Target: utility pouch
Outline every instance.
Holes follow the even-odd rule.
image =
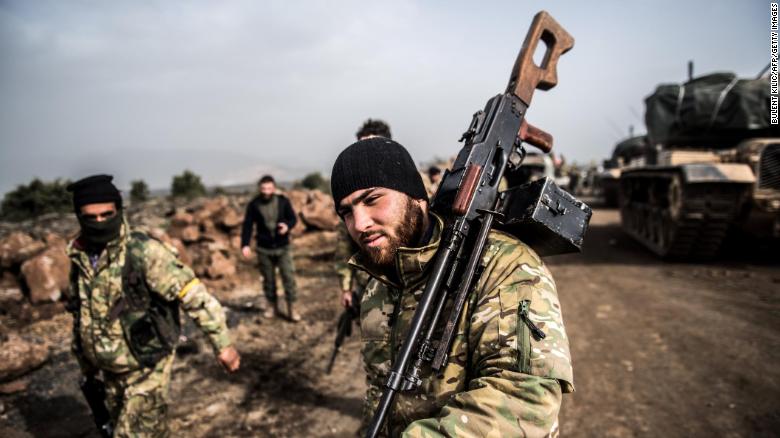
[[[136,253],[140,253],[138,246],[149,236],[134,232],[128,241],[122,274],[123,298],[115,306],[123,331],[131,352],[138,362],[145,367],[154,367],[157,362],[173,352],[181,332],[178,300],[169,302],[151,291],[146,281],[142,261]]]

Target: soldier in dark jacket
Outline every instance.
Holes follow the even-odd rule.
[[[265,317],[271,318],[279,314],[277,302],[275,269],[278,265],[281,274],[287,303],[287,315],[290,320],[295,322],[300,321],[301,317],[293,308],[293,304],[296,298],[296,286],[292,254],[289,245],[289,231],[297,224],[297,219],[290,202],[286,197],[276,192],[275,180],[269,174],[261,178],[258,184],[260,193],[248,204],[243,224],[241,237],[242,255],[246,258],[251,257],[250,241],[253,225],[256,229],[256,250],[259,266],[263,280],[263,289],[269,305],[264,313]]]

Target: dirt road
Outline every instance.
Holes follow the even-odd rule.
[[[776,436],[780,428],[780,257],[776,253],[759,256],[731,255],[713,264],[673,264],[660,262],[620,232],[616,210],[596,210],[583,254],[551,258],[548,262],[558,285],[574,359],[576,392],[565,398],[561,419],[563,435],[578,437],[622,437],[645,436],[686,437],[735,437]],[[327,377],[323,371],[331,350],[334,323],[338,315],[336,282],[327,252],[300,249],[297,258],[304,322],[296,325],[280,320],[263,320],[250,304],[257,293],[247,288],[219,296],[231,310],[231,324],[243,352],[242,372],[230,377],[220,371],[208,350],[185,349],[177,362],[172,393],[172,425],[175,436],[350,436],[358,426],[364,383],[355,336],[342,349],[333,374]],[[94,436],[88,413],[76,386],[77,368],[63,340],[50,363],[32,374],[28,392],[0,398],[0,436]],[[37,323],[36,330],[46,332],[67,330],[69,317],[64,315]]]

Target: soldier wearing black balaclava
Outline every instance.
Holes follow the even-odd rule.
[[[73,204],[81,229],[80,235],[69,244],[68,252],[72,263],[67,307],[74,317],[72,349],[79,363],[84,379],[83,388],[103,436],[124,437],[159,437],[168,435],[168,396],[176,346],[181,332],[180,309],[188,314],[205,335],[212,347],[219,363],[231,373],[239,368],[240,358],[230,339],[223,308],[189,268],[178,259],[175,249],[144,233],[130,228],[123,216],[121,196],[109,175],[94,175],[67,186],[73,194]],[[87,388],[104,388],[96,392]]]
[[[112,183],[113,177],[108,175],[95,175],[80,180],[67,186],[67,190],[73,193],[73,199],[74,209],[81,228],[80,239],[91,253],[101,252],[107,243],[119,237],[122,224],[122,199],[119,191]],[[82,207],[94,204],[100,205],[114,203],[113,209],[109,206],[99,212],[82,212]]]

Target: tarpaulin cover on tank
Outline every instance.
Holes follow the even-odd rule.
[[[706,137],[716,137],[720,134],[769,129],[769,81],[767,77],[756,79],[739,79],[732,73],[715,73],[694,79],[683,84],[663,84],[657,87],[656,91],[645,99],[646,105],[645,119],[650,140],[653,144],[662,143],[668,144],[686,139]]]
[[[622,158],[626,161],[630,161],[631,159],[645,155],[645,149],[647,144],[645,135],[639,136],[631,137],[618,143],[615,147],[612,156],[613,161],[618,159],[616,158]]]

